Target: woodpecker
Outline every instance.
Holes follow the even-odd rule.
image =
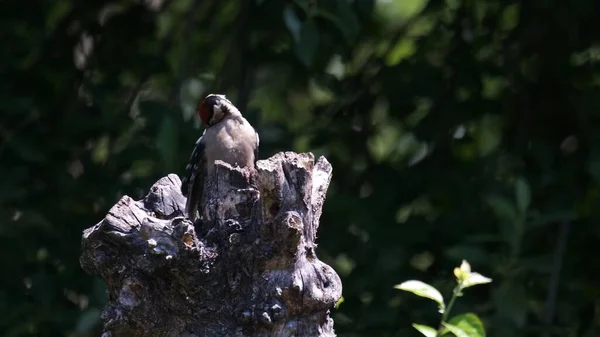
[[[241,113],[224,95],[210,94],[203,99],[198,105],[196,111],[205,127],[204,133],[196,142],[185,170],[185,175],[182,180],[181,193],[187,197],[186,206],[186,214],[193,223],[198,217],[198,209],[201,204],[204,187],[204,182],[207,175],[213,173],[215,160],[221,160],[233,166],[254,168],[258,156],[259,136],[249,122],[243,117]]]

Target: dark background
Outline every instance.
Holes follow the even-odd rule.
[[[171,172],[181,174],[200,129],[193,110],[198,98],[210,92],[226,93],[260,132],[262,159],[282,150],[307,151],[326,156],[334,166],[334,177],[324,209],[319,236],[319,256],[337,270],[343,280],[345,301],[332,313],[339,336],[417,336],[410,322],[436,325],[437,315],[435,303],[392,288],[408,278],[431,282],[448,297],[455,281],[451,270],[464,258],[494,282],[468,289],[454,309],[475,312],[484,320],[489,336],[540,336],[544,328],[555,336],[600,336],[598,315],[600,226],[600,2],[593,0],[556,1],[436,0],[314,0],[282,1],[276,0],[22,1],[8,0],[0,3],[0,296],[0,336],[99,336],[101,310],[106,300],[103,282],[84,273],[79,264],[81,230],[95,224],[124,193],[140,199],[155,180]],[[552,290],[557,292],[553,324],[548,327],[546,303]],[[558,273],[561,279],[555,288],[551,275]],[[557,248],[561,240],[567,244],[564,252]]]

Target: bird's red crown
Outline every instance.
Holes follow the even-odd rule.
[[[210,108],[206,103],[206,99],[202,99],[202,101],[198,104],[197,109],[197,113],[199,116],[203,124],[208,125],[212,117],[212,112]]]

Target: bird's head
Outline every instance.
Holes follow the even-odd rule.
[[[210,127],[220,122],[227,115],[232,113],[235,108],[231,102],[224,95],[214,94],[209,94],[198,104],[197,108],[197,112],[202,122],[206,127]]]

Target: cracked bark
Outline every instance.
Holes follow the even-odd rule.
[[[102,314],[104,337],[117,336],[335,336],[330,310],[341,296],[341,281],[333,269],[319,260],[315,253],[315,240],[322,208],[333,169],[323,156],[315,163],[313,154],[285,152],[257,162],[257,171],[237,168],[218,161],[214,175],[206,181],[203,218],[195,225],[183,217],[185,198],[180,191],[180,178],[172,173],[157,181],[143,200],[135,201],[126,195],[114,205],[102,221],[83,231],[81,265],[89,273],[102,277],[107,284],[109,301]]]

